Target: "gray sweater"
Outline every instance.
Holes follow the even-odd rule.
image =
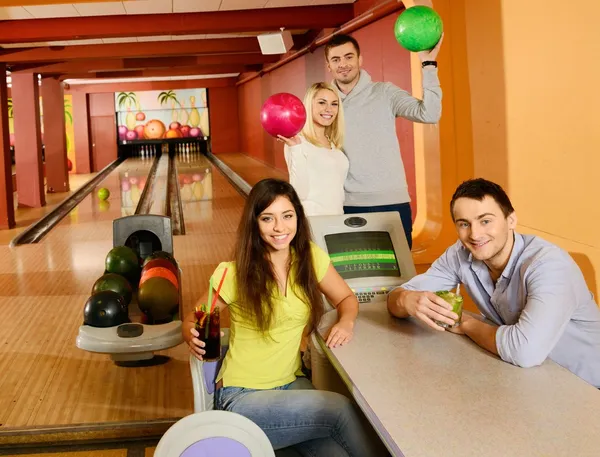
[[[410,201],[404,167],[396,134],[395,117],[403,117],[414,122],[429,123],[437,123],[441,116],[441,103],[442,93],[436,69],[423,71],[423,100],[418,99],[389,82],[373,82],[370,76],[365,70],[361,70],[358,83],[348,95],[339,92],[343,103],[345,119],[345,139],[344,150],[350,162],[350,167],[345,183],[345,206],[374,206],[404,203]]]

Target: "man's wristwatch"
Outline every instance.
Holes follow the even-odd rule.
[[[430,65],[436,67],[437,69],[437,61],[425,61],[423,62],[422,63],[422,68],[426,68],[425,67]]]

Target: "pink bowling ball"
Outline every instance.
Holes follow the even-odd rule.
[[[298,134],[302,129],[306,121],[306,110],[301,100],[292,94],[286,93],[278,93],[269,97],[264,103],[260,111],[260,118],[261,124],[267,133],[274,137],[280,135],[287,138],[290,138]]]

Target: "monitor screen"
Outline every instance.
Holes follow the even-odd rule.
[[[388,276],[400,278],[401,274],[391,238],[388,232],[382,231],[359,231],[324,235],[326,245],[333,265],[340,275],[345,279]]]

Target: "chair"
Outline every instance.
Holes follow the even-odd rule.
[[[159,442],[153,457],[276,457],[271,444],[265,433],[252,421],[238,414],[230,412],[213,410],[189,415],[180,420],[168,429]]]

